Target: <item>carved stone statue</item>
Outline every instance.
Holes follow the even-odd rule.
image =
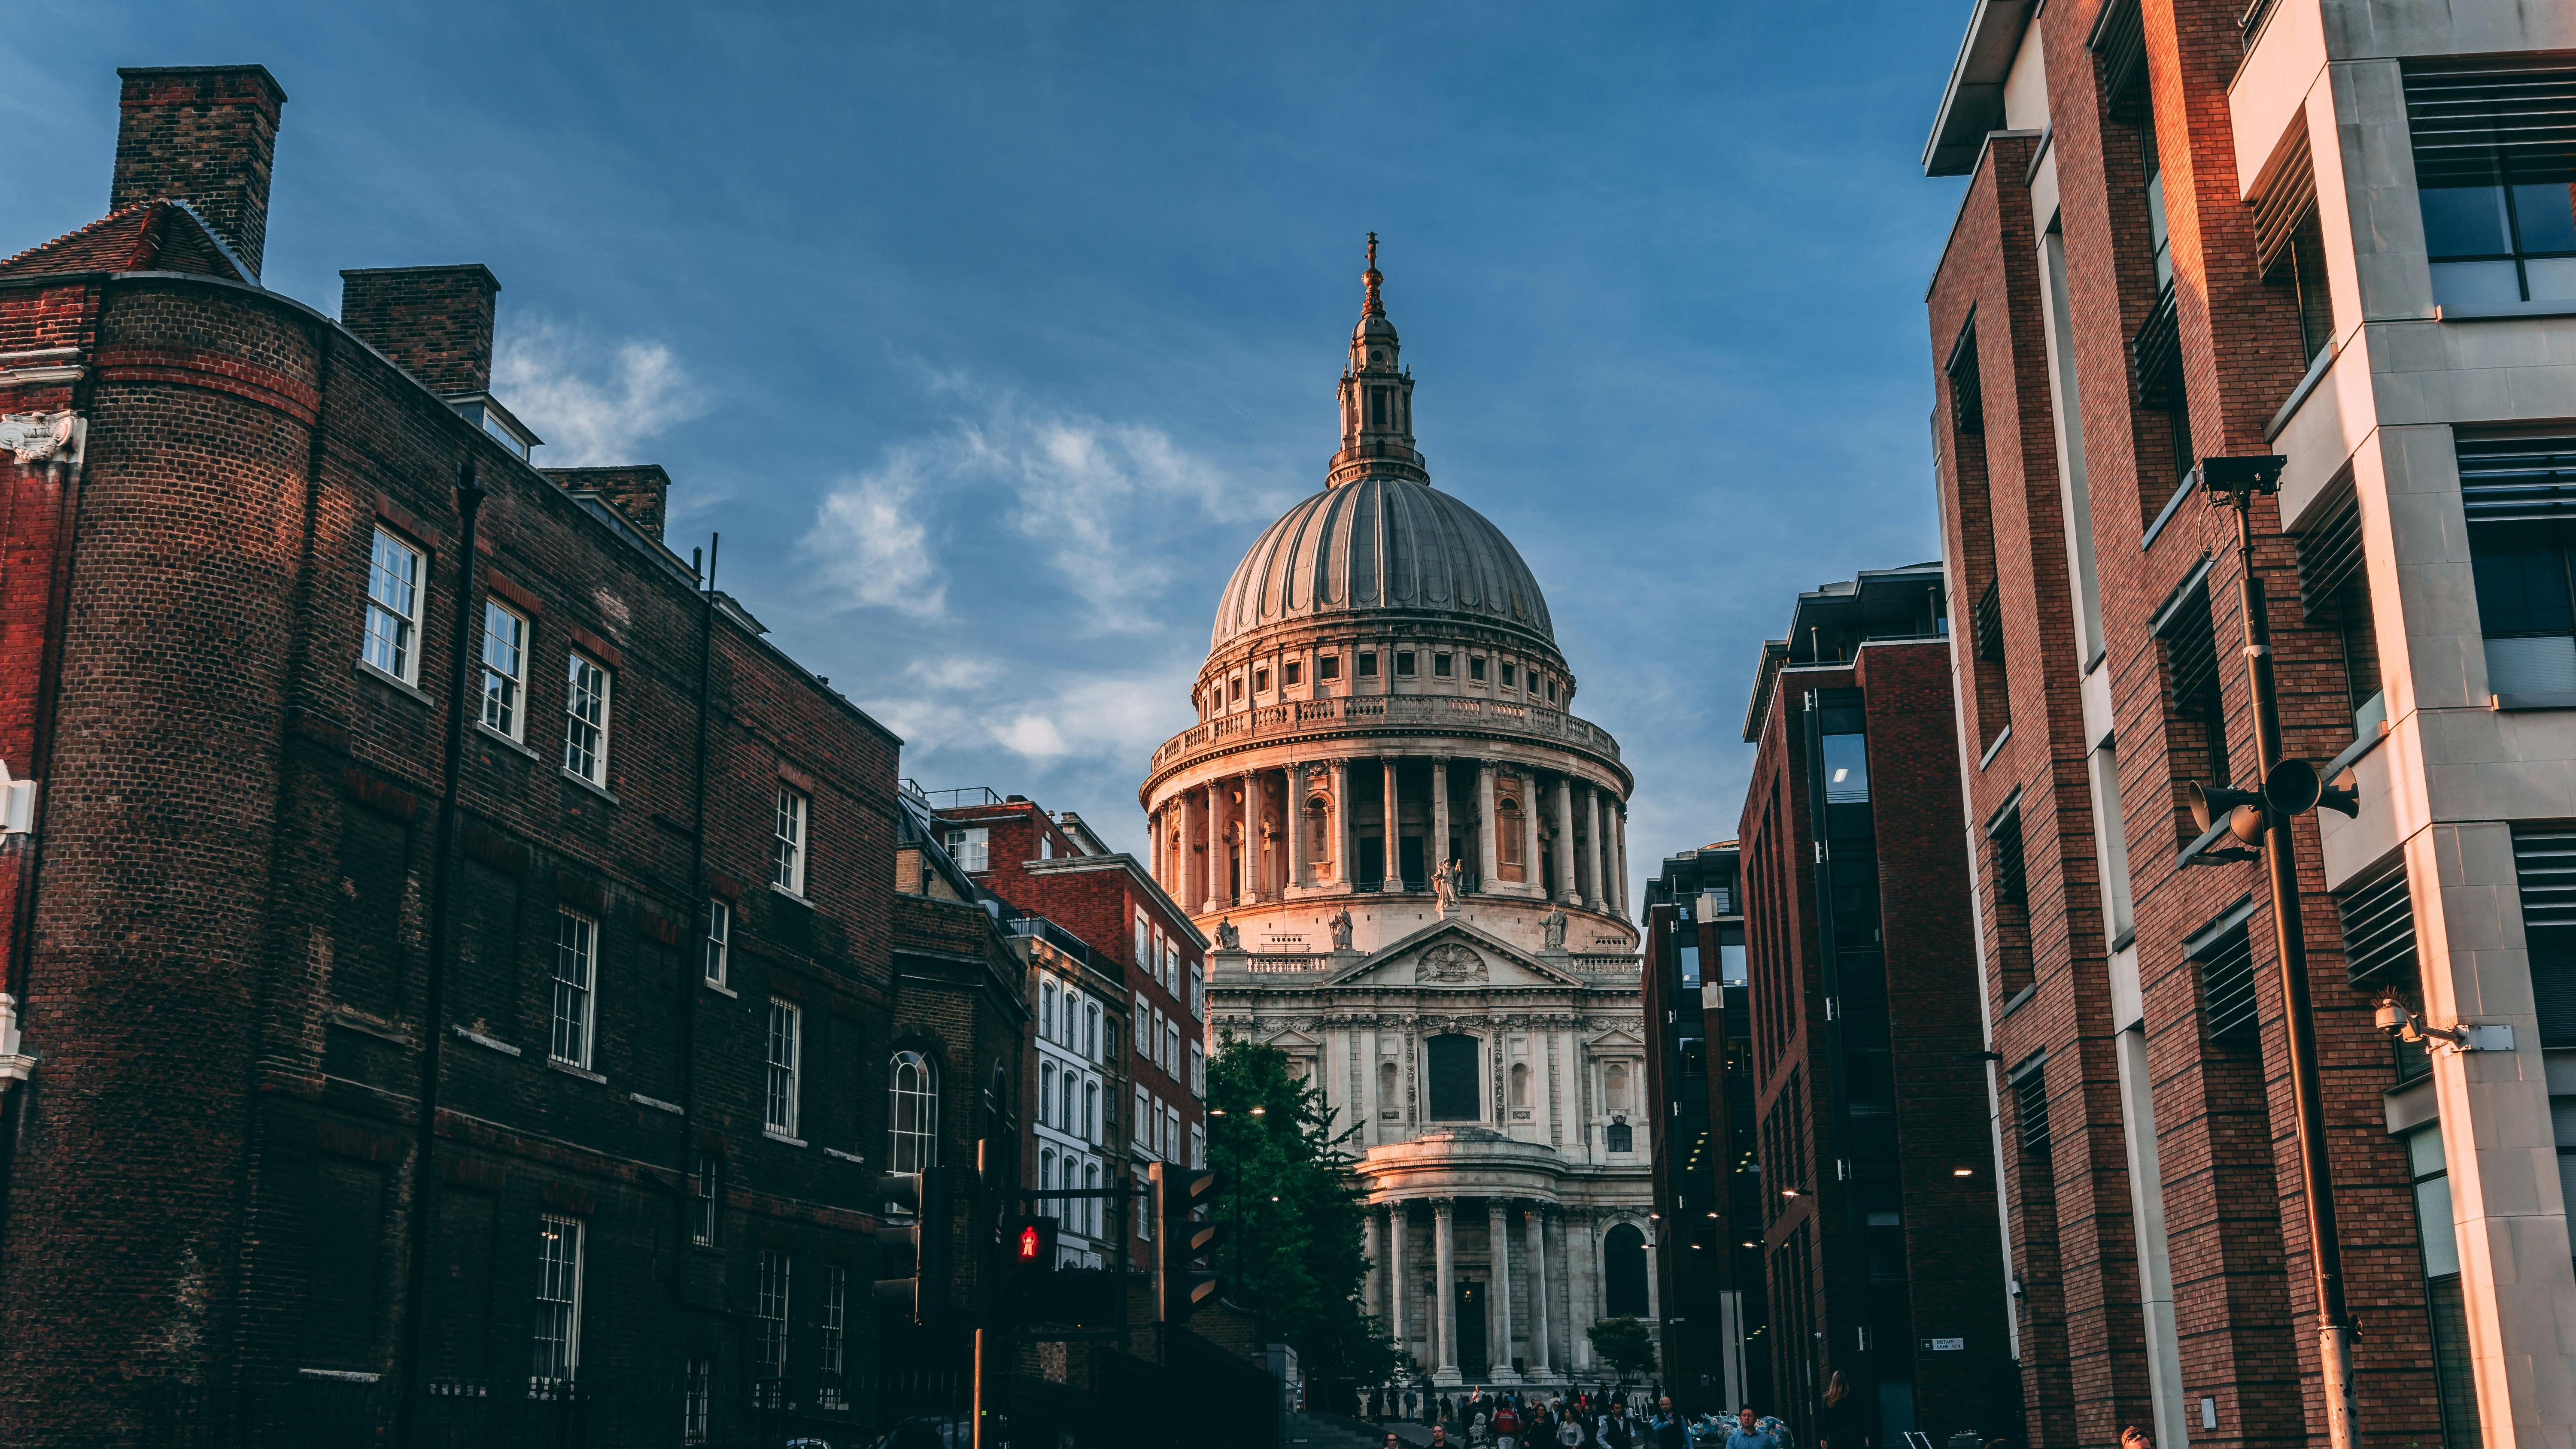
[[[1328,924],[1332,934],[1333,948],[1337,951],[1347,951],[1352,949],[1353,923],[1350,913],[1345,908],[1329,919]]]
[[[1436,894],[1439,912],[1444,916],[1451,913],[1457,905],[1457,871],[1452,862],[1444,859],[1433,867],[1431,883]]]
[[[1232,925],[1229,919],[1221,919],[1216,928],[1218,948],[1224,951],[1240,950],[1240,930]],[[1561,938],[1562,932],[1560,927],[1558,934]]]
[[[1568,927],[1568,917],[1560,910],[1553,910],[1543,920],[1544,950],[1553,951],[1563,951]]]

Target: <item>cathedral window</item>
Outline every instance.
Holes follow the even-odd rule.
[[[1412,650],[1396,651],[1394,658],[1394,673],[1400,677],[1413,677],[1416,672],[1416,656]]]
[[[1283,672],[1282,677],[1284,686],[1291,687],[1299,685],[1302,681],[1302,661],[1288,661],[1282,665]]]
[[[1241,676],[1235,676],[1230,679],[1231,702],[1240,702],[1243,697],[1244,685]]]
[[[1511,1066],[1509,1074],[1509,1105],[1515,1109],[1526,1109],[1529,1105],[1529,1067],[1524,1063],[1516,1063]]]
[[[1487,661],[1483,656],[1471,656],[1469,660],[1469,679],[1474,682],[1483,682],[1486,678],[1486,671]]]
[[[1370,420],[1373,427],[1384,427],[1387,423],[1387,391],[1383,389],[1370,389]]]
[[[1340,678],[1340,660],[1338,655],[1326,654],[1318,658],[1318,679],[1323,682]]]
[[[1445,678],[1453,677],[1453,655],[1444,652],[1434,654],[1434,677]]]
[[[1360,651],[1356,657],[1356,678],[1377,678],[1377,655],[1372,651]]]
[[[1623,1113],[1629,1110],[1629,1070],[1623,1062],[1613,1062],[1606,1067],[1604,1074],[1605,1098],[1608,1110],[1613,1113]]]
[[[1505,661],[1501,666],[1501,684],[1507,688],[1515,687],[1517,680],[1517,668],[1515,664]]]
[[[1523,816],[1517,800],[1507,797],[1497,807],[1497,840],[1503,879],[1516,881],[1524,879],[1526,840]]]
[[[1462,1034],[1447,1034],[1430,1037],[1425,1044],[1429,1118],[1435,1121],[1475,1121],[1481,1119],[1478,1076],[1479,1041],[1474,1037]]]
[[[1266,668],[1255,670],[1254,679],[1254,690],[1256,694],[1267,693],[1270,688],[1270,671]]]

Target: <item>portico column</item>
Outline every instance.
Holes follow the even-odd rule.
[[[1629,883],[1625,839],[1625,803],[1614,795],[1610,800],[1607,811],[1611,842],[1614,853],[1615,891],[1615,910],[1625,920],[1629,909],[1628,896]]]
[[[1222,780],[1213,780],[1205,788],[1207,800],[1205,910],[1212,913],[1231,903],[1227,891],[1224,831],[1224,786]]]
[[[1591,1372],[1597,1367],[1588,1330],[1599,1318],[1596,1290],[1597,1275],[1594,1249],[1593,1214],[1589,1209],[1568,1211],[1562,1222],[1562,1245],[1567,1262],[1568,1284],[1568,1334],[1578,1372]]]
[[[1461,1381],[1456,1358],[1453,1221],[1454,1200],[1434,1199],[1434,1246],[1437,1300],[1435,1307],[1437,1368],[1435,1382],[1443,1386],[1457,1386]]]
[[[1347,759],[1337,759],[1331,762],[1331,808],[1337,880],[1345,891],[1350,890],[1353,877],[1353,824],[1349,806],[1349,771]]]
[[[1382,759],[1384,784],[1383,796],[1384,836],[1381,890],[1401,891],[1404,887],[1400,869],[1400,832],[1398,759],[1390,756]]]
[[[1603,910],[1608,894],[1603,871],[1605,857],[1602,847],[1603,814],[1601,809],[1599,787],[1587,784],[1585,791],[1586,835],[1584,859],[1588,878],[1585,882],[1586,904],[1595,911]]]
[[[1479,762],[1477,792],[1477,868],[1479,872],[1479,892],[1491,890],[1497,878],[1497,842],[1495,821],[1496,795],[1495,781],[1496,769],[1492,760]]]
[[[1382,1259],[1379,1210],[1371,1206],[1364,1214],[1364,1254],[1367,1264],[1363,1303],[1363,1314],[1371,1312],[1381,1300],[1384,1280],[1382,1269]]]
[[[1410,1351],[1406,1335],[1405,1314],[1408,1280],[1405,1273],[1404,1250],[1408,1229],[1407,1210],[1402,1201],[1387,1205],[1386,1264],[1384,1279],[1387,1286],[1385,1299],[1389,1336],[1398,1350]],[[1373,1210],[1371,1217],[1373,1223],[1376,1215]]]
[[[1244,903],[1258,902],[1266,896],[1267,872],[1259,837],[1262,815],[1260,776],[1256,770],[1247,769],[1241,774],[1243,858],[1239,900]]]
[[[1496,1351],[1489,1355],[1489,1380],[1498,1383],[1518,1383],[1521,1377],[1512,1366],[1513,1321],[1511,1295],[1509,1214],[1507,1204],[1502,1199],[1488,1199],[1490,1255],[1494,1285],[1492,1295],[1494,1306]]]
[[[1556,899],[1563,904],[1580,904],[1574,881],[1575,864],[1570,781],[1559,775],[1552,791],[1558,848],[1555,859],[1555,880],[1550,883]]]
[[[1302,885],[1304,870],[1304,767],[1293,763],[1283,771],[1282,819],[1285,836],[1285,878],[1282,884],[1282,896]]]
[[[1525,886],[1535,886],[1535,895],[1542,900],[1547,897],[1548,887],[1541,874],[1542,853],[1540,831],[1541,804],[1538,777],[1535,771],[1524,769],[1521,773],[1524,833],[1525,837]]]
[[[1432,818],[1430,849],[1426,851],[1426,871],[1430,870],[1433,864],[1450,860],[1448,844],[1450,821],[1448,785],[1448,762],[1446,757],[1434,757],[1432,764]]]
[[[1646,1226],[1647,1234],[1645,1261],[1648,1296],[1648,1322],[1655,1327],[1659,1338],[1661,1322],[1657,1259],[1658,1245],[1654,1229],[1661,1224],[1651,1222]]]
[[[1533,1377],[1544,1378],[1553,1376],[1551,1348],[1548,1261],[1545,1240],[1545,1211],[1542,1205],[1532,1204],[1528,1221],[1530,1263],[1528,1276],[1532,1289],[1532,1361]]]

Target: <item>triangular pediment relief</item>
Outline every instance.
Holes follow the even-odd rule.
[[[1321,1044],[1317,1038],[1293,1029],[1287,1029],[1261,1039],[1260,1044],[1293,1053],[1302,1050],[1317,1049]]]
[[[1327,984],[1331,986],[1399,987],[1408,989],[1577,988],[1583,983],[1541,958],[1458,920],[1436,922],[1349,965]]]
[[[1585,1047],[1596,1052],[1642,1051],[1645,1044],[1642,1036],[1623,1027],[1615,1027],[1585,1039]]]

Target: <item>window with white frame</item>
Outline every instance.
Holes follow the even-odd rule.
[[[774,999],[770,1003],[767,1039],[766,1107],[765,1127],[774,1134],[794,1139],[797,1135],[800,1098],[799,1077],[801,1025],[801,1008],[792,1002]]]
[[[549,1053],[554,1060],[586,1071],[591,1065],[594,1030],[597,941],[597,922],[585,915],[559,907],[558,938],[553,967],[552,1027]]]
[[[1206,1135],[1204,1123],[1192,1123],[1190,1129],[1191,1156],[1189,1165],[1192,1169],[1200,1169],[1206,1167]]]
[[[362,658],[366,663],[407,684],[417,681],[423,554],[380,527],[373,534]]]
[[[772,883],[794,895],[804,895],[806,886],[809,801],[805,794],[783,783],[778,792],[774,829]]]
[[[1164,1112],[1163,1154],[1167,1160],[1177,1163],[1185,1161],[1181,1155],[1182,1142],[1181,1115],[1176,1107],[1166,1106]]]
[[[1099,1005],[1095,1002],[1086,1002],[1083,1042],[1083,1052],[1086,1059],[1095,1063],[1101,1060],[1099,1039],[1102,1015]]]
[[[1181,1071],[1182,1053],[1181,1048],[1182,1038],[1179,1025],[1176,1021],[1166,1018],[1164,1026],[1166,1036],[1165,1049],[1165,1071],[1177,1077]]]
[[[695,1246],[712,1247],[716,1245],[720,1217],[721,1157],[701,1151],[695,1156],[692,1196],[691,1236]]]
[[[1080,1131],[1080,1135],[1086,1143],[1097,1144],[1100,1140],[1098,1117],[1099,1084],[1095,1080],[1085,1079]]]
[[[1141,993],[1136,993],[1134,1000],[1134,1040],[1138,1055],[1149,1058],[1155,1047],[1150,1006]]]
[[[584,781],[605,788],[611,677],[607,670],[579,653],[569,655],[566,706],[567,713],[563,768]]]
[[[1081,1201],[1077,1206],[1083,1220],[1086,1234],[1097,1238],[1100,1231],[1100,1199],[1092,1198]],[[1102,1174],[1100,1165],[1096,1162],[1086,1162],[1084,1187],[1089,1191],[1096,1192],[1102,1187]]]
[[[576,1218],[548,1214],[540,1217],[540,1268],[535,1310],[532,1380],[539,1386],[567,1384],[576,1378],[579,1364],[584,1224]]]
[[[755,1367],[761,1379],[776,1379],[782,1377],[787,1357],[790,1261],[787,1252],[763,1249],[759,1255],[756,1306]]]
[[[1151,1062],[1168,1073],[1170,1069],[1168,1059],[1164,1054],[1166,1018],[1159,1008],[1152,1008],[1148,1027],[1149,1035],[1146,1045],[1146,1055]]]
[[[1135,914],[1134,922],[1135,942],[1135,957],[1140,964],[1153,960],[1151,953],[1154,945],[1154,935],[1148,914],[1140,908]]]
[[[702,1444],[708,1440],[712,1405],[712,1361],[703,1357],[691,1357],[686,1362],[684,1372],[684,1402],[683,1443],[688,1444]]]
[[[935,1068],[919,1051],[904,1050],[894,1053],[890,1063],[889,1142],[888,1170],[895,1173],[918,1173],[935,1163],[937,1108]]]
[[[718,897],[710,897],[706,911],[703,956],[704,979],[710,984],[721,987],[726,985],[729,968],[730,931],[733,908],[730,902]]]
[[[524,724],[526,621],[518,614],[496,602],[486,600],[481,654],[482,670],[481,722],[488,728],[514,740],[521,739]]]
[[[960,869],[969,873],[982,873],[989,869],[990,831],[985,827],[951,829],[946,832],[944,842],[950,856]]]
[[[1038,1116],[1041,1123],[1050,1126],[1055,1125],[1055,1107],[1056,1067],[1052,1061],[1041,1062],[1041,1090]]]
[[[842,1381],[846,1364],[846,1329],[848,1270],[839,1264],[825,1267],[820,1332],[820,1367],[822,1383],[818,1390],[818,1402],[822,1408],[835,1410],[847,1407]]]
[[[1194,1096],[1204,1098],[1206,1094],[1206,1063],[1204,1047],[1200,1041],[1193,1039],[1189,1044],[1190,1074],[1190,1087]]]
[[[1133,1144],[1150,1154],[1153,1150],[1157,1131],[1158,1114],[1153,1111],[1150,1094],[1143,1086],[1134,1087],[1134,1109],[1131,1121],[1131,1136]]]
[[[1053,978],[1042,977],[1040,1034],[1043,1039],[1055,1040],[1058,990]]]
[[[1193,1020],[1205,1020],[1205,991],[1203,966],[1193,963],[1189,969],[1188,1009]]]

